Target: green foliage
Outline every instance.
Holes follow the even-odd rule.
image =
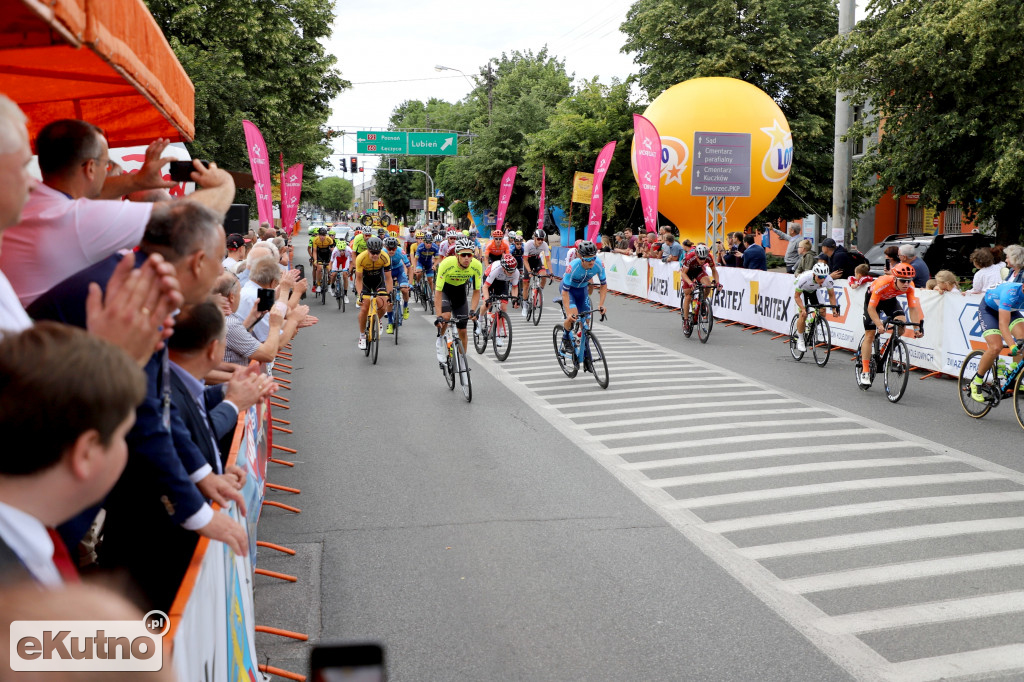
[[[328,167],[330,148],[325,142],[322,127],[328,119],[330,101],[349,84],[334,67],[335,57],[327,55],[320,39],[330,35],[333,12],[332,0],[279,0],[275,2],[253,2],[249,0],[145,0],[195,87],[196,140],[186,146],[194,157],[213,160],[226,169],[241,170],[249,168],[241,122],[248,118],[260,128],[272,156],[283,150],[286,164],[303,163],[306,186],[315,182],[317,167]],[[256,203],[252,190],[242,190],[238,200]]]
[[[354,187],[351,181],[340,177],[333,176],[320,179],[316,183],[316,195],[318,199],[318,205],[331,212],[338,212],[347,210],[351,207],[354,196]]]
[[[779,105],[791,126],[795,159],[787,184],[819,210],[831,205],[835,95],[825,82],[830,64],[829,55],[817,46],[837,33],[838,17],[834,0],[638,0],[630,9],[621,29],[628,37],[621,51],[635,53],[635,62],[641,67],[635,78],[652,100],[668,87],[692,78],[717,76],[737,78],[761,88]],[[783,190],[755,222],[804,215],[808,211],[792,194]]]
[[[418,174],[410,173],[402,173],[392,174],[386,165],[382,165],[375,172],[374,176],[377,195],[384,204],[386,209],[395,219],[403,224],[408,224],[409,200],[418,196],[412,192],[411,183],[411,177]]]
[[[866,136],[884,130],[855,169],[855,187],[862,202],[875,202],[890,185],[896,195],[919,191],[923,204],[943,209],[950,200],[960,203],[968,216],[997,222],[999,243],[1007,244],[1019,242],[1024,211],[1024,112],[1020,104],[1024,99],[1024,14],[1021,3],[980,0],[872,0],[867,16],[845,40],[835,38],[830,45],[838,62],[834,85],[851,92],[854,105],[870,104],[871,114],[849,131],[851,136]]]
[[[467,216],[469,209],[467,202],[459,200],[454,202],[449,206],[448,210],[452,217],[457,221],[457,225],[461,228],[468,226],[468,220]]]

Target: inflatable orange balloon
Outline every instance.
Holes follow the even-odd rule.
[[[775,102],[758,87],[737,79],[715,77],[694,79],[672,86],[655,99],[643,113],[657,128],[662,143],[661,174],[658,209],[679,228],[681,238],[704,242],[708,196],[725,197],[725,231],[740,231],[778,195],[787,179],[793,160],[792,136],[787,120]]]

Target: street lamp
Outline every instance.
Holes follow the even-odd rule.
[[[474,84],[465,73],[458,69],[441,65],[435,65],[434,70],[439,72],[443,71],[448,70],[456,71],[463,75],[469,83],[472,88]]]

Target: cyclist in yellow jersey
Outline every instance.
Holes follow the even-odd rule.
[[[307,249],[309,256],[309,262],[311,266],[315,263],[313,285],[313,293],[318,293],[321,280],[321,272],[323,268],[327,266],[330,260],[331,253],[335,245],[335,239],[329,235],[326,227],[319,228],[319,234],[309,241]]]
[[[435,281],[435,309],[441,312],[434,323],[440,329],[444,322],[451,319],[453,313],[458,317],[469,315],[470,319],[475,319],[479,304],[482,279],[482,264],[475,258],[476,246],[470,238],[462,238],[456,243],[454,256],[448,256],[441,263],[437,270]],[[456,326],[464,348],[468,348],[467,320],[458,320]],[[467,301],[466,283],[472,281],[473,291],[471,303]]]
[[[360,309],[358,317],[359,339],[358,347],[361,351],[366,348],[365,326],[372,296],[376,297],[379,310],[385,311],[393,285],[390,269],[390,258],[383,251],[383,241],[377,237],[372,237],[366,241],[366,250],[355,258],[355,278],[356,287],[360,292]]]

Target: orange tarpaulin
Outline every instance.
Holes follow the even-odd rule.
[[[44,124],[60,118],[84,119],[104,129],[111,148],[145,144],[161,136],[177,141],[191,141],[194,136],[194,87],[142,0],[0,0],[0,91],[18,103],[29,118],[29,131],[31,140]]]

